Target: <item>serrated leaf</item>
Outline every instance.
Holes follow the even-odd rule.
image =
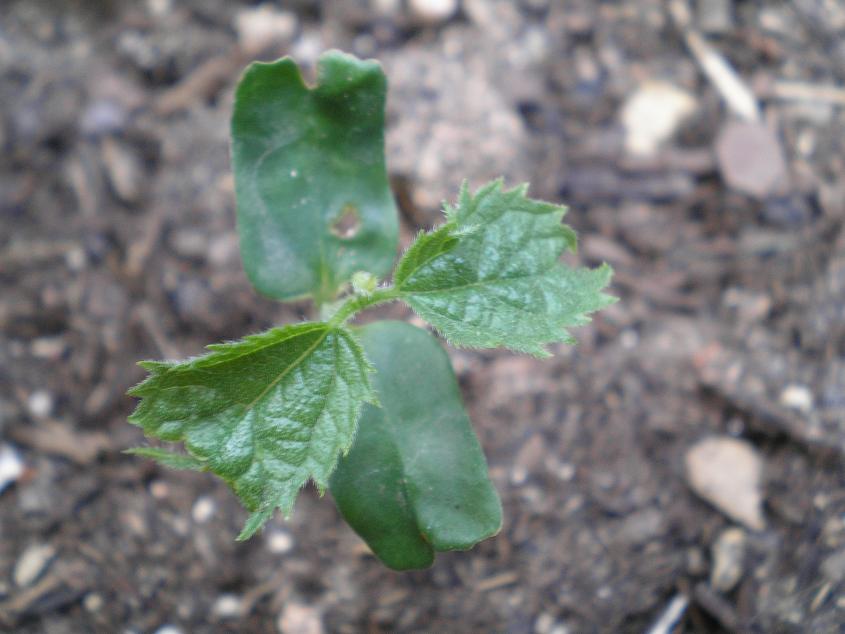
[[[380,64],[330,50],[318,60],[316,87],[307,87],[295,62],[287,57],[272,63],[251,63],[237,86],[231,127],[233,172],[235,177],[238,223],[244,267],[253,285],[266,296],[286,300],[311,294],[321,303],[333,298],[337,289],[360,269],[382,277],[390,271],[398,241],[398,219],[386,172],[384,153],[384,111],[386,80]]]
[[[184,441],[188,454],[228,483],[252,514],[238,539],[248,539],[278,508],[289,515],[300,488],[310,479],[323,491],[339,455],[350,448],[363,402],[376,402],[368,375],[371,369],[357,341],[347,329],[320,323],[307,323],[275,329],[235,342],[210,346],[211,353],[182,362],[147,365],[152,374],[129,393],[142,399],[129,421],[142,427],[146,435],[170,442]]]
[[[464,183],[456,205],[446,207],[447,223],[431,232],[420,236],[405,253],[397,267],[394,284],[399,294],[421,317],[429,322],[454,345],[481,348],[505,347],[539,356],[548,356],[543,346],[556,341],[571,342],[572,338],[564,329],[589,322],[588,314],[616,301],[601,291],[609,282],[613,271],[606,265],[593,269],[568,267],[558,259],[565,250],[575,251],[577,242],[574,230],[560,222],[567,208],[526,198],[527,184],[506,191],[498,179],[471,194]]]
[[[437,340],[423,330],[402,322],[376,322],[363,328],[361,339],[367,355],[377,370],[373,378],[382,408],[365,406],[352,450],[340,460],[331,480],[331,492],[343,516],[387,566],[400,570],[423,568],[432,564],[435,551],[466,549],[499,532],[502,516],[500,500],[488,477],[486,461],[462,404],[459,388],[447,356]]]

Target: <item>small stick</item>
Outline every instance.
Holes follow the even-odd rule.
[[[682,594],[677,594],[668,604],[660,616],[647,631],[647,634],[671,634],[674,628],[683,616],[689,604],[689,598]]]

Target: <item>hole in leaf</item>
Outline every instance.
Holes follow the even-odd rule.
[[[356,236],[360,229],[361,224],[359,212],[356,206],[350,203],[343,206],[340,212],[330,225],[330,229],[333,234],[342,239],[350,239]]]

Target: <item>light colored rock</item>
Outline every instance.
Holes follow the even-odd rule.
[[[155,631],[155,634],[184,634],[183,630],[177,626],[169,624],[162,626]]]
[[[173,232],[170,241],[175,252],[182,257],[191,258],[205,258],[209,252],[209,241],[208,236],[204,233],[191,228],[185,228]]]
[[[91,613],[97,613],[103,608],[104,604],[103,598],[100,594],[91,592],[85,595],[83,599],[83,605],[86,610]]]
[[[545,454],[545,442],[540,433],[534,435],[525,442],[515,458],[513,466],[511,470],[511,482],[515,485],[519,486],[526,482],[530,473],[540,465]]]
[[[127,120],[127,114],[121,105],[111,100],[99,99],[94,101],[85,108],[80,118],[80,129],[85,134],[95,136],[118,132],[125,127]]]
[[[198,524],[203,524],[210,520],[213,516],[216,510],[216,505],[213,499],[207,496],[202,496],[197,499],[192,508],[192,519]]]
[[[110,137],[103,139],[102,148],[102,157],[108,179],[114,192],[121,201],[132,204],[138,202],[142,193],[143,170],[139,159],[130,147],[119,142]]]
[[[296,33],[298,23],[296,16],[292,12],[279,10],[268,2],[257,7],[241,10],[235,18],[235,27],[241,47],[248,55],[255,55],[273,47],[281,46],[291,41]]]
[[[213,615],[219,619],[233,619],[241,616],[242,604],[240,597],[233,594],[223,594],[218,597],[212,608]]]
[[[374,12],[382,16],[395,16],[402,10],[401,0],[372,0],[371,5]]]
[[[764,124],[753,122],[730,121],[721,129],[716,142],[716,153],[721,174],[726,184],[736,190],[762,200],[787,186],[787,168],[781,144],[774,131]]]
[[[457,0],[409,0],[409,7],[413,14],[422,21],[431,24],[436,24],[447,20],[454,15],[458,8],[458,4]]]
[[[291,551],[294,546],[294,541],[291,535],[287,531],[279,530],[274,530],[267,533],[266,534],[265,538],[268,550],[275,554],[284,554]]]
[[[811,391],[806,386],[795,384],[791,384],[786,386],[780,395],[780,402],[785,406],[806,413],[810,412],[813,407],[813,396]]]
[[[725,530],[720,534],[713,545],[711,553],[712,563],[710,578],[710,585],[716,590],[723,593],[731,592],[743,575],[747,536],[743,528],[733,527]]]
[[[35,544],[26,548],[15,564],[13,575],[13,579],[16,585],[20,587],[28,586],[37,580],[46,569],[56,553],[55,549],[49,544]]]
[[[147,0],[148,9],[152,15],[159,18],[167,16],[172,10],[172,0]]]
[[[548,612],[542,612],[535,621],[534,626],[534,634],[550,634],[556,623],[555,617]]]
[[[627,98],[621,109],[620,118],[625,130],[625,148],[629,154],[639,156],[649,156],[654,154],[660,145],[672,137],[681,123],[696,110],[696,100],[687,92],[669,83],[661,81],[650,81],[643,84]]]
[[[732,0],[699,0],[696,6],[697,10],[698,24],[700,29],[707,33],[721,34],[730,31],[734,26]]]
[[[51,394],[45,390],[36,390],[30,394],[27,400],[27,408],[30,414],[36,418],[44,418],[48,416],[52,413],[53,405],[53,398]]]
[[[762,511],[761,481],[763,465],[762,459],[750,444],[745,441],[730,437],[721,436],[708,438],[699,442],[687,451],[685,458],[686,476],[691,488],[699,495],[728,516],[754,530],[761,530],[765,528],[765,522]]]
[[[324,628],[320,612],[316,607],[296,602],[289,602],[283,609],[277,620],[277,627],[279,634],[323,634]]]
[[[4,444],[0,446],[0,492],[2,492],[5,488],[19,479],[23,472],[24,464],[19,454],[11,445]]]
[[[825,577],[834,583],[838,583],[845,580],[845,547],[827,556],[823,561],[821,565],[821,570]]]

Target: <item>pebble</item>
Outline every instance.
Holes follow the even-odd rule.
[[[732,0],[699,0],[696,6],[697,10],[698,25],[701,30],[707,33],[721,34],[730,31],[734,25]]]
[[[235,28],[241,48],[249,55],[256,55],[269,48],[282,46],[290,42],[296,34],[298,23],[296,15],[289,11],[280,10],[274,7],[269,2],[256,7],[242,10],[235,16]]]
[[[0,445],[0,492],[2,492],[5,488],[19,479],[23,472],[24,468],[24,464],[19,454],[11,445],[5,444]]]
[[[825,577],[831,581],[836,583],[845,580],[845,547],[826,557],[821,564],[821,570]]]
[[[621,544],[643,544],[662,535],[666,529],[666,521],[661,510],[654,508],[648,508],[628,514],[620,523],[617,538]]]
[[[446,21],[456,13],[458,6],[457,0],[409,0],[409,7],[414,16],[426,23],[431,24],[437,24]]]
[[[701,549],[695,547],[691,547],[686,552],[686,569],[689,574],[695,576],[702,576],[706,571],[706,564],[704,555]]]
[[[13,580],[18,587],[23,587],[28,586],[37,580],[46,569],[56,553],[55,549],[50,544],[34,544],[25,549],[23,553],[15,564],[13,575]]]
[[[157,629],[154,634],[184,634],[184,631],[176,625],[166,624]]]
[[[107,99],[97,99],[87,106],[82,113],[80,120],[80,128],[83,133],[90,136],[98,136],[121,131],[127,124],[127,115],[124,109],[115,101]]]
[[[153,16],[161,18],[167,16],[172,10],[172,0],[147,0],[147,5],[148,9]]]
[[[294,602],[290,602],[283,609],[277,620],[277,627],[279,634],[323,634],[324,628],[320,613],[316,607]]]
[[[734,120],[727,123],[720,132],[716,141],[716,153],[721,175],[727,185],[738,191],[762,200],[775,193],[787,180],[787,168],[781,144],[774,131],[766,125],[761,123]]]
[[[212,239],[208,245],[207,255],[209,263],[221,267],[229,263],[237,261],[239,253],[239,245],[237,233],[231,232],[227,232]]]
[[[779,399],[782,405],[799,411],[805,413],[809,413],[813,408],[813,396],[809,388],[803,385],[795,384],[788,384],[781,393]]]
[[[233,619],[241,616],[242,604],[240,597],[233,594],[223,594],[217,598],[212,608],[212,612],[218,619]]]
[[[205,258],[209,251],[209,240],[207,235],[202,232],[190,228],[186,228],[175,231],[172,235],[170,241],[174,251],[179,255],[186,258],[196,258],[200,259]]]
[[[535,634],[550,634],[556,623],[555,617],[550,612],[542,612],[537,618],[534,624],[534,630]]]
[[[109,137],[103,140],[102,149],[102,158],[111,187],[118,198],[123,202],[132,204],[139,201],[142,191],[142,168],[138,158],[129,147]]]
[[[213,516],[216,510],[216,505],[213,499],[207,496],[202,496],[197,499],[192,508],[192,516],[194,521],[198,524],[203,524],[210,520]]]
[[[669,83],[661,81],[650,81],[643,84],[627,98],[622,107],[620,116],[625,132],[625,148],[628,153],[637,156],[651,156],[657,151],[660,145],[672,137],[682,122],[695,112],[696,106],[695,99],[687,92]]]
[[[725,530],[719,535],[711,550],[712,564],[710,579],[710,585],[716,590],[723,593],[728,593],[736,586],[743,574],[747,536],[743,528],[733,527]]]
[[[27,402],[27,408],[30,414],[36,418],[46,418],[51,414],[53,407],[53,398],[51,394],[45,390],[36,390],[29,395]]]
[[[291,551],[294,546],[294,541],[292,537],[288,532],[281,530],[274,530],[267,533],[265,538],[266,540],[268,550],[275,554],[284,554]]]
[[[104,604],[104,601],[101,595],[96,593],[88,593],[83,600],[83,606],[88,612],[93,613],[99,612],[102,608]]]
[[[515,458],[513,467],[511,470],[511,482],[518,486],[524,484],[527,480],[529,475],[540,465],[545,454],[545,447],[546,443],[540,434],[535,434],[525,442]]]
[[[40,359],[45,359],[55,361],[62,355],[66,347],[66,343],[64,337],[42,337],[33,340],[30,346],[30,350],[33,356]]]
[[[700,496],[728,516],[754,530],[761,530],[765,528],[765,522],[762,511],[761,479],[763,468],[763,460],[747,441],[725,436],[704,439],[688,450],[685,457],[686,477],[692,489]]]
[[[151,483],[149,487],[150,493],[153,498],[160,500],[164,499],[168,497],[170,493],[170,489],[169,485],[165,482],[160,480],[156,480]]]
[[[401,0],[372,0],[371,4],[373,10],[377,15],[384,16],[396,16],[401,10]]]

